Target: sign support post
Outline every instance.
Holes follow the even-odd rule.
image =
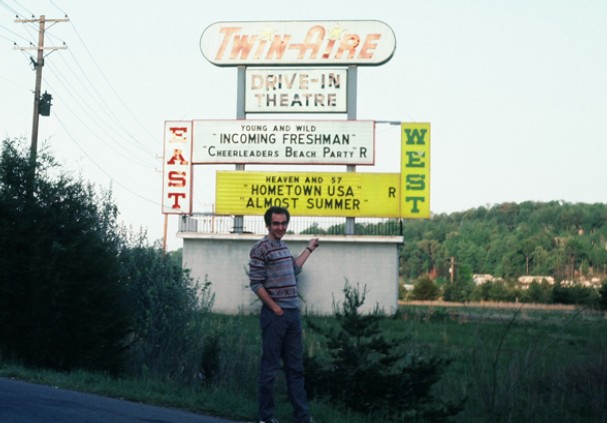
[[[347,73],[348,77],[347,92],[347,120],[356,120],[357,116],[357,66],[348,66]],[[346,218],[344,235],[355,235],[355,219],[351,217]],[[347,172],[356,172],[356,165],[347,165]]]
[[[246,85],[246,66],[237,66],[237,102],[236,119],[246,119],[245,97]],[[244,216],[240,215],[236,215],[234,218],[234,222],[233,233],[244,233]],[[245,164],[235,164],[235,170],[240,171],[245,171]]]

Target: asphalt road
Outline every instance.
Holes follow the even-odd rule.
[[[152,423],[234,423],[234,421],[185,412],[184,411],[147,405],[52,387],[28,383],[0,377],[0,423],[135,423],[139,422]]]

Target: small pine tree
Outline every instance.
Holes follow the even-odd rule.
[[[414,300],[429,301],[436,300],[438,297],[440,292],[439,288],[430,278],[426,276],[419,279],[415,284],[412,292],[412,296]]]
[[[385,318],[377,309],[374,313],[363,315],[358,310],[364,303],[367,291],[346,284],[344,290],[345,300],[342,306],[334,305],[334,313],[339,327],[324,329],[308,318],[307,322],[311,329],[325,336],[328,349],[328,357],[324,359],[314,356],[306,355],[307,385],[312,388],[309,395],[325,397],[353,411],[371,415],[384,421],[446,421],[460,410],[459,406],[443,404],[433,398],[431,387],[440,380],[443,371],[450,362],[447,358],[431,355],[424,351],[412,348],[402,339],[387,340],[383,335],[380,323]]]

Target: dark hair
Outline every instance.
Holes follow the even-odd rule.
[[[285,208],[277,206],[272,206],[266,211],[264,215],[264,220],[267,227],[271,226],[272,220],[272,214],[281,214],[286,215],[287,221],[288,224],[290,220],[290,215],[289,211]]]

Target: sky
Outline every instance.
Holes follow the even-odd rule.
[[[607,1],[523,0],[504,1],[400,0],[267,1],[225,0],[219,3],[190,0],[160,1],[0,0],[0,139],[24,137],[28,144],[31,137],[35,75],[30,62],[31,50],[16,49],[38,43],[38,24],[15,23],[15,17],[57,19],[68,17],[69,21],[46,25],[45,46],[68,48],[47,51],[41,89],[54,95],[51,116],[40,118],[38,146],[53,154],[67,172],[113,193],[122,223],[136,231],[145,229],[151,242],[163,239],[165,217],[161,211],[164,122],[169,120],[236,119],[237,69],[215,66],[206,60],[200,51],[200,38],[205,28],[219,21],[378,20],[388,24],[396,36],[396,48],[392,59],[380,66],[359,67],[357,93],[357,120],[376,120],[376,164],[358,171],[399,172],[400,128],[384,122],[430,122],[432,130],[430,206],[432,213],[449,213],[506,202],[557,201],[576,203],[607,203],[607,24]],[[197,165],[194,170],[193,212],[213,211],[215,170],[234,170],[234,165]],[[166,244],[170,251],[183,246],[177,235],[178,216],[169,215]],[[345,171],[345,167],[323,167],[319,171]],[[308,118],[288,115],[284,119]]]

